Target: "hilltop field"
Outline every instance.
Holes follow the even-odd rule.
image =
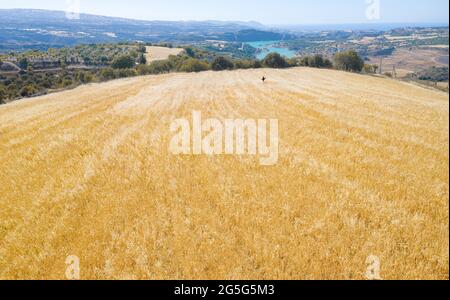
[[[170,55],[175,55],[175,56],[180,54],[185,50],[181,48],[172,48],[153,46],[146,46],[146,55],[147,63],[149,64],[152,62],[160,60],[164,60],[168,58],[169,58]]]
[[[442,67],[448,67],[448,47],[446,48],[438,46],[433,47],[431,46],[419,48],[417,47],[412,49],[404,48],[400,48],[396,50],[389,56],[382,58],[383,65],[383,70],[387,72],[392,72],[394,67],[398,77],[404,77],[414,72],[420,73],[420,70],[425,70],[431,66]],[[376,65],[380,63],[380,57],[372,57],[368,63]]]
[[[80,279],[364,279],[373,257],[379,258],[381,279],[449,279],[449,94],[393,80],[329,70],[294,68],[289,70],[270,69],[209,72],[138,77],[82,86],[72,90],[9,103],[0,107],[0,279],[65,279],[66,258],[72,254],[80,258]],[[279,164],[261,167],[257,158],[250,156],[206,156],[174,155],[169,152],[171,122],[177,118],[191,119],[193,110],[201,111],[204,118],[279,119]],[[259,80],[265,72],[268,78],[266,85]]]

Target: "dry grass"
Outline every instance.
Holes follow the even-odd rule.
[[[67,255],[76,255],[81,259],[81,279],[363,279],[366,271],[366,257],[373,255],[381,257],[381,276],[385,279],[448,279],[449,265],[449,136],[449,104],[447,94],[395,81],[334,71],[301,68],[288,70],[251,70],[228,72],[151,76],[83,86],[74,90],[13,103],[0,107],[0,279],[63,279]],[[202,111],[204,117],[278,118],[280,123],[280,161],[275,167],[262,167],[256,158],[229,156],[206,157],[173,156],[168,153],[170,121],[175,118],[189,118],[193,109]],[[264,86],[259,79],[265,71],[270,81]]]
[[[147,46],[146,49],[146,56],[147,62],[148,64],[154,61],[163,60],[167,59],[170,55],[178,55],[184,51],[184,49],[180,48],[171,48],[163,47],[151,46]]]
[[[408,74],[427,69],[431,66],[442,67],[448,67],[448,49],[436,48],[420,48],[414,47],[410,49],[406,48],[400,48],[395,50],[393,54],[383,59],[383,65],[382,63],[383,72],[392,72],[395,65],[398,77],[402,77]],[[380,57],[371,57],[368,63],[371,64],[379,65],[380,61]]]

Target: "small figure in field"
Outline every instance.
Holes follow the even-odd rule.
[[[262,78],[262,81],[264,84],[267,79],[266,75],[265,74]]]

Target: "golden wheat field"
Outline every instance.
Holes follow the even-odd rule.
[[[80,258],[80,279],[365,279],[368,256],[380,258],[380,276],[384,279],[449,279],[449,107],[448,94],[392,80],[327,70],[298,68],[286,70],[248,70],[140,77],[84,86],[71,90],[0,106],[0,279],[65,279],[66,257],[73,254]],[[279,162],[273,166],[261,166],[253,156],[188,156],[170,154],[168,147],[172,134],[168,129],[175,118],[190,118],[193,110],[201,111],[204,118],[277,118],[279,122]],[[265,72],[270,80],[262,85],[260,78]]]

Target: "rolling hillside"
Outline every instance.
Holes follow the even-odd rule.
[[[73,254],[80,258],[82,279],[365,279],[367,257],[376,256],[381,260],[380,276],[384,279],[448,279],[449,253],[448,195],[449,191],[449,103],[447,94],[391,80],[327,70],[299,68],[287,70],[244,70],[229,72],[212,72],[141,77],[83,86],[73,90],[12,103],[0,107],[0,279],[28,278],[45,279],[64,279],[66,257]],[[190,118],[193,110],[201,111],[205,118],[275,118],[279,119],[280,151],[278,165],[261,167],[256,158],[247,156],[173,156],[168,150],[171,121],[176,118]],[[263,85],[260,80],[265,71],[269,80]]]

